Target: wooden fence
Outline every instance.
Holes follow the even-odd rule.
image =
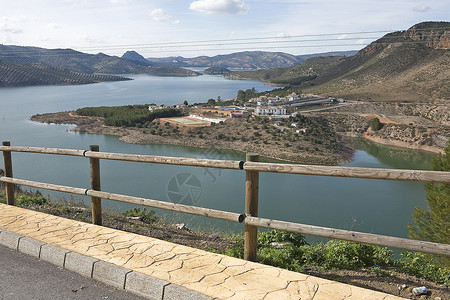
[[[5,183],[7,204],[14,205],[14,186],[19,185],[81,195],[91,196],[92,202],[92,223],[101,225],[102,221],[101,210],[101,199],[112,200],[219,219],[245,224],[244,259],[249,260],[255,260],[257,247],[257,228],[260,227],[316,236],[420,252],[450,257],[450,245],[374,234],[281,221],[262,218],[258,218],[258,206],[259,172],[266,172],[310,175],[408,181],[450,184],[450,172],[407,170],[329,166],[320,166],[277,163],[261,163],[257,154],[247,154],[246,161],[218,160],[193,158],[127,154],[100,152],[98,146],[90,146],[90,150],[82,150],[11,146],[9,142],[3,142],[0,149],[3,153],[5,173],[0,178],[0,182]],[[100,159],[200,167],[241,170],[246,172],[245,193],[245,203],[244,210],[242,214],[180,204],[144,198],[111,193],[101,191],[100,178]],[[13,177],[13,172],[11,152],[19,152],[74,156],[88,158],[90,162],[90,172],[91,184],[90,188],[79,188],[19,179]]]

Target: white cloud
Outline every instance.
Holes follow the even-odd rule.
[[[425,12],[430,10],[431,8],[429,6],[423,5],[419,5],[421,6],[417,6],[413,8],[413,11],[418,12]]]
[[[248,5],[245,4],[243,0],[198,0],[190,3],[190,9],[196,11],[203,13],[210,14],[241,14],[246,13],[249,9]]]
[[[18,28],[11,28],[7,26],[9,25],[0,25],[0,32],[10,33],[14,34],[18,34],[23,33],[23,30]]]
[[[367,40],[363,39],[360,39],[356,41],[355,44],[356,45],[365,45],[369,43]]]
[[[26,20],[26,17],[23,15],[17,15],[13,16],[0,16],[0,22],[18,23],[22,22]]]
[[[128,4],[128,0],[111,0],[109,1],[113,4]]]
[[[160,22],[166,22],[171,20],[169,19],[173,18],[162,9],[153,9],[150,14],[150,15],[155,21]]]
[[[26,22],[26,17],[23,15],[18,15],[14,16],[0,16],[0,31],[3,32],[7,33],[18,34],[23,33],[23,32],[21,24],[23,24],[25,20]]]
[[[101,35],[95,35],[83,34],[85,35],[81,35],[77,36],[77,41],[88,44],[88,45],[97,44],[104,44],[105,42],[105,38]]]
[[[63,27],[62,25],[55,23],[48,23],[47,26],[47,28],[54,29],[59,29]]]
[[[282,32],[280,34],[279,32],[276,36],[276,37],[281,38],[289,38],[293,37],[289,34]]]

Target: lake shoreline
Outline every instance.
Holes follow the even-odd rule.
[[[200,138],[189,136],[182,138],[149,134],[147,130],[143,128],[107,126],[103,125],[103,118],[79,116],[71,112],[61,112],[57,113],[52,113],[33,115],[30,120],[41,123],[66,124],[77,125],[69,131],[81,133],[110,135],[115,136],[121,141],[132,144],[147,144],[170,145],[192,147],[204,149],[214,149],[219,152],[225,150],[237,151],[243,153],[257,153],[263,157],[273,160],[297,163],[324,165],[342,165],[353,161],[354,150],[353,144],[350,139],[344,139],[338,153],[334,153],[318,151],[314,152],[300,151],[291,147],[278,147],[273,145],[261,144],[253,144],[249,142],[234,141],[234,142],[219,140],[212,137],[204,138]]]

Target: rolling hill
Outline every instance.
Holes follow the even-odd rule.
[[[0,61],[0,87],[19,86],[44,85],[66,85],[94,83],[104,81],[112,81],[131,80],[128,78],[109,75],[88,74],[38,64],[20,64]]]
[[[149,74],[159,76],[197,76],[201,73],[171,66],[170,67],[152,66],[151,63],[146,64],[132,60],[115,56],[110,56],[102,53],[96,54],[89,54],[69,49],[50,49],[31,47],[0,45],[0,61],[14,63],[23,65],[30,64],[37,64],[66,69],[82,73],[92,74],[96,73],[107,74]]]
[[[290,85],[299,85],[305,82],[308,82],[318,77],[318,75],[322,73],[326,70],[336,65],[346,58],[343,56],[332,56],[320,57],[311,57],[304,62],[293,67],[285,68],[278,68],[266,69],[255,71],[234,72],[226,76],[233,79],[247,79],[265,81],[275,84]]]
[[[336,96],[352,99],[359,99],[383,101],[417,101],[450,100],[450,22],[425,22],[413,26],[407,30],[388,34],[364,48],[355,55],[328,69],[308,83],[304,83],[301,87],[307,91],[315,93],[332,94]]]
[[[244,72],[234,72],[228,75],[231,78],[261,80],[276,84],[296,86],[306,92],[336,96],[355,100],[360,99],[382,101],[415,101],[450,100],[450,22],[424,22],[413,26],[407,30],[390,33],[370,44],[353,56],[347,57],[338,56],[320,57],[313,57],[294,67]]]

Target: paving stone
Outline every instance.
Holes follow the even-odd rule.
[[[168,285],[169,282],[149,276],[136,272],[131,272],[126,275],[125,290],[129,291],[138,295],[150,298],[151,299],[163,299],[163,294],[164,286]]]
[[[9,231],[7,230],[2,230],[4,231],[0,232],[0,244],[1,244],[12,249],[18,250],[19,240],[20,239],[24,237],[20,235]]]
[[[164,295],[163,300],[177,300],[181,299],[186,300],[208,300],[213,299],[207,296],[178,285],[174,284],[171,284],[164,287]]]
[[[40,256],[41,248],[45,243],[36,240],[28,237],[24,237],[19,240],[18,250],[23,253],[26,254],[39,258]]]
[[[40,259],[47,261],[60,267],[64,267],[65,259],[67,253],[71,252],[67,250],[50,244],[44,244],[41,248]]]
[[[375,300],[402,299],[395,296],[364,289],[256,263],[212,253],[131,233],[66,219],[15,207],[0,204],[0,244],[37,256],[40,248],[40,258],[88,277],[92,277],[109,284],[152,299],[209,299],[213,298],[228,299],[338,299],[371,299]]]
[[[87,277],[92,277],[94,263],[98,262],[98,260],[94,258],[77,253],[73,252],[71,252],[66,254],[65,265],[64,263],[64,268],[75,272]]]
[[[131,272],[131,270],[109,263],[101,261],[99,261],[94,264],[92,279],[93,278],[107,284],[123,289],[125,286],[125,279],[127,274]]]

